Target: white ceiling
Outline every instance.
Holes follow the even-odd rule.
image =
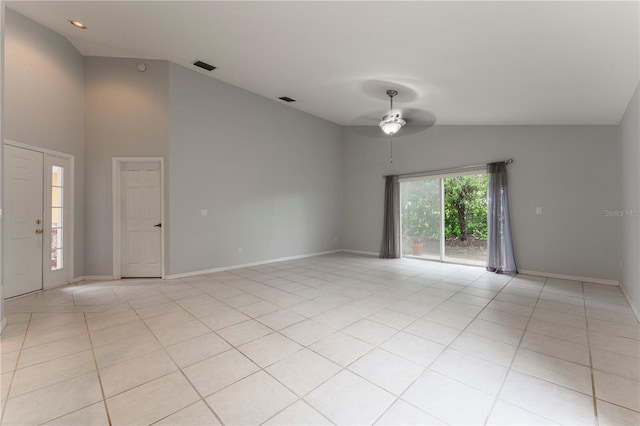
[[[165,59],[197,70],[220,80],[272,99],[287,95],[298,100],[290,106],[342,125],[372,124],[384,113],[387,103],[386,88],[399,89],[396,106],[422,111],[425,122],[431,112],[440,124],[618,124],[639,79],[639,2],[620,2],[514,2],[321,2],[107,1],[29,2],[5,2],[9,7],[67,37],[83,55],[114,56]],[[198,58],[219,67],[209,74],[190,65]],[[71,18],[86,23],[88,30],[78,30],[67,23]]]

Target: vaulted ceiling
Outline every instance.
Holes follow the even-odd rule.
[[[286,95],[297,100],[289,106],[343,125],[373,124],[387,109],[386,89],[397,89],[396,106],[416,111],[424,122],[435,116],[438,124],[618,124],[640,76],[640,10],[638,2],[592,1],[420,2],[229,1],[20,1],[6,2],[7,6],[65,36],[84,55],[148,58],[168,60],[271,99]],[[198,59],[219,67],[210,73],[191,66]],[[71,26],[68,20],[79,20],[89,28],[84,31]]]

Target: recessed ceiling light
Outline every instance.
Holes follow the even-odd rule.
[[[73,20],[69,20],[70,24],[76,27],[76,28],[83,29],[87,29],[87,27],[82,23],[78,21]]]

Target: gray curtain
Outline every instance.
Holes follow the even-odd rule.
[[[487,171],[489,178],[487,193],[487,214],[488,234],[487,249],[488,247],[487,264],[487,270],[492,272],[516,274],[517,270],[514,256],[510,223],[508,199],[507,168],[505,162],[495,162],[487,165]]]
[[[383,231],[383,238],[380,256],[382,258],[397,258],[401,257],[400,248],[400,213],[399,190],[399,182],[397,176],[387,176],[385,186],[384,226]]]

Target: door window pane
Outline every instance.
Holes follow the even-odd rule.
[[[52,186],[52,207],[62,207],[62,188],[60,187]]]
[[[441,223],[441,179],[422,179],[401,183],[402,245],[403,255],[414,256],[436,259],[440,259]]]
[[[64,203],[63,192],[64,172],[63,167],[54,165],[52,168],[52,183],[51,194],[52,194],[51,203],[51,270],[54,271],[62,269],[64,264],[63,259],[63,219]]]
[[[487,248],[487,174],[481,174],[450,177],[444,179],[444,188],[445,198],[444,202],[445,218],[445,260],[450,262],[472,264],[481,266],[486,264]]]

